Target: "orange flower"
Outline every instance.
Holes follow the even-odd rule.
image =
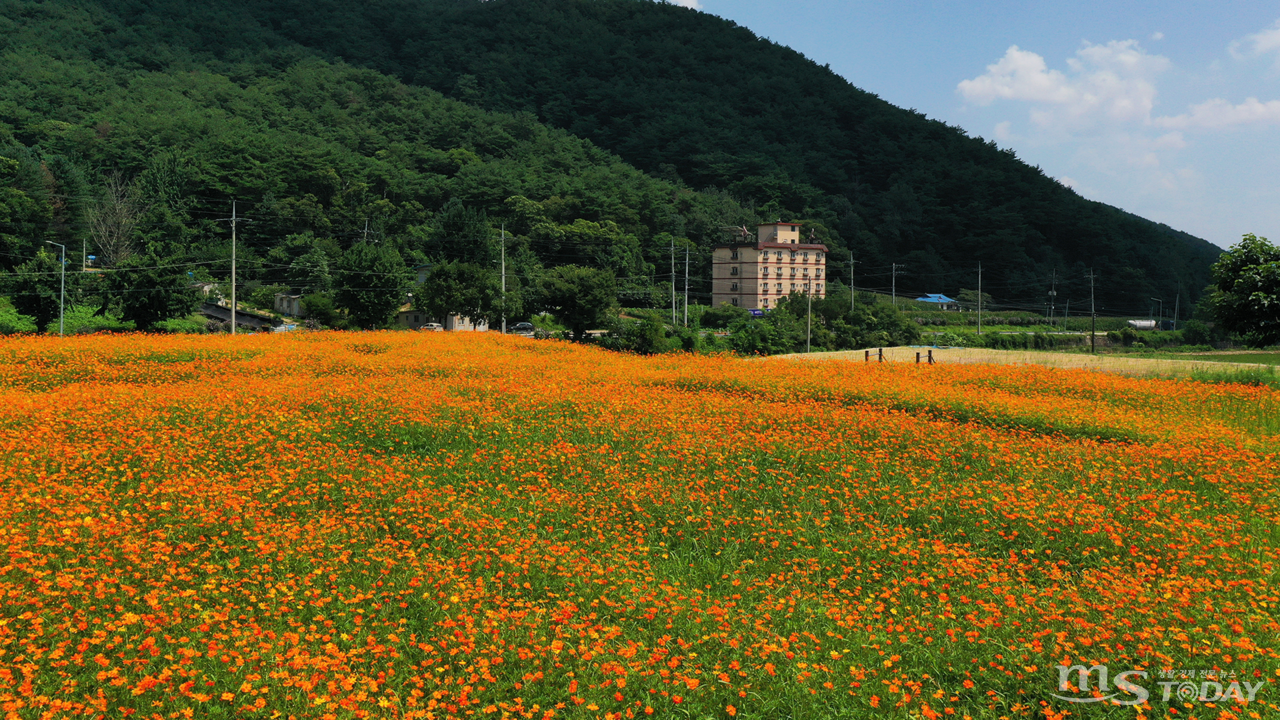
[[[149,715],[201,717],[201,703],[221,698],[240,712],[426,716],[459,719],[492,713],[538,717],[579,707],[622,716],[667,697],[698,717],[739,711],[701,688],[702,676],[727,693],[787,694],[796,715],[818,715],[851,692],[883,692],[908,715],[986,716],[990,698],[1049,694],[1044,668],[1065,664],[1130,669],[1218,667],[1224,684],[1280,662],[1266,613],[1276,591],[1266,580],[1280,553],[1270,528],[1280,521],[1280,394],[1271,388],[1144,380],[1040,368],[979,366],[874,366],[684,355],[642,359],[581,346],[480,334],[315,333],[289,337],[116,336],[0,338],[0,538],[8,572],[0,575],[0,643],[23,651],[0,656],[0,703],[22,702],[32,715],[102,715],[146,701]]]

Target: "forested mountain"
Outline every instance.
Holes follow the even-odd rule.
[[[578,220],[594,223],[572,247],[613,247],[616,236],[629,236],[610,260],[638,286],[661,279],[663,232],[689,238],[701,251],[720,238],[720,225],[774,218],[808,220],[840,258],[847,248],[859,262],[857,285],[888,288],[891,263],[905,266],[897,285],[903,291],[951,292],[976,285],[976,263],[985,267],[984,289],[1004,301],[1039,305],[1056,273],[1060,300],[1087,298],[1086,268],[1097,271],[1099,301],[1111,310],[1144,312],[1150,296],[1194,300],[1219,249],[1204,241],[1081,197],[991,143],[876,98],[796,53],[713,16],[645,0],[319,0],[234,0],[210,5],[173,0],[3,1],[4,97],[0,97],[0,134],[73,164],[140,175],[182,147],[200,147],[188,164],[207,173],[194,185],[211,203],[245,193],[276,214],[254,232],[311,232],[318,237],[353,237],[365,217],[381,218],[378,231],[420,254],[433,249],[412,238],[448,236],[447,216],[491,224],[507,219],[525,241],[551,243]],[[410,99],[454,120],[446,138],[418,128]],[[166,109],[163,121],[143,116],[157,106],[145,96],[162,88],[164,97],[182,96],[190,118]],[[610,157],[537,125],[538,120],[585,138],[650,174],[638,176]],[[211,114],[241,123],[216,142],[202,137]],[[489,115],[443,101],[420,86],[505,115]],[[427,151],[475,153],[478,164],[444,159]],[[522,211],[502,194],[535,200],[533,219]],[[547,171],[578,178],[572,188],[543,176]],[[353,70],[340,63],[367,66],[400,82]],[[314,212],[324,221],[290,222]]]
[[[508,284],[516,288],[543,267],[575,263],[614,271],[624,303],[653,303],[659,262],[666,271],[672,243],[709,244],[723,236],[722,225],[750,223],[755,217],[726,195],[697,192],[646,175],[592,144],[542,124],[529,113],[505,114],[482,110],[370,70],[328,61],[298,48],[256,54],[251,62],[223,62],[167,45],[90,4],[6,2],[0,41],[0,270],[32,258],[48,239],[67,245],[78,269],[83,251],[109,263],[128,253],[177,258],[200,276],[225,277],[229,270],[231,201],[253,222],[240,225],[239,280],[302,287],[313,285],[299,268],[332,266],[352,243],[366,240],[394,247],[408,264],[457,259],[498,270],[500,229],[507,229]],[[112,247],[113,237],[125,235],[125,248]]]

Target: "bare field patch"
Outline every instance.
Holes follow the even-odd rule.
[[[1272,365],[1260,363],[1228,362],[1220,360],[1188,360],[1168,358],[1142,358],[1041,351],[1003,350],[974,348],[933,348],[932,353],[936,363],[994,364],[1001,365],[1034,365],[1070,369],[1086,369],[1138,377],[1190,377],[1199,372],[1217,374],[1235,369],[1244,372],[1269,371]],[[798,360],[866,362],[865,350],[783,355],[778,358]],[[905,362],[915,364],[917,352],[925,363],[929,348],[895,347],[883,349],[884,362],[900,363]],[[877,350],[871,350],[870,363],[878,363]]]

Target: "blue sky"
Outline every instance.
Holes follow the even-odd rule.
[[[1248,231],[1280,241],[1280,3],[1175,0],[1102,3],[1059,3],[793,0],[678,0],[680,4],[729,19],[825,65],[854,84],[898,106],[912,108],[1006,147],[1082,194],[1204,238],[1226,248]]]

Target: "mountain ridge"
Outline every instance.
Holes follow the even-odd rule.
[[[906,266],[898,287],[921,292],[975,287],[977,261],[987,270],[983,287],[999,299],[1036,306],[1056,276],[1060,296],[1086,298],[1088,268],[1098,271],[1100,303],[1116,310],[1145,311],[1148,297],[1181,295],[1189,307],[1208,280],[1208,267],[1220,250],[1205,241],[1104,204],[1085,200],[1006,150],[916,112],[895,107],[804,57],[731,22],[686,9],[644,0],[371,0],[356,6],[331,1],[235,0],[213,8],[174,0],[102,0],[68,12],[100,13],[115,31],[85,39],[93,54],[122,69],[209,65],[234,75],[241,68],[273,69],[315,54],[383,72],[470,104],[508,113],[526,112],[612,152],[636,167],[677,186],[729,193],[761,219],[806,220],[838,254],[833,276],[848,281],[845,257],[859,260],[858,287],[889,289],[890,267]],[[705,269],[707,247],[718,239],[708,226],[696,236],[697,264]],[[785,96],[791,106],[753,111],[749,98]],[[6,9],[33,4],[4,0]],[[678,222],[664,230],[683,234]]]

